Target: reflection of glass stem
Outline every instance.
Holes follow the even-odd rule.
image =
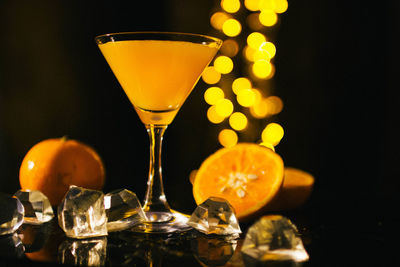
[[[170,212],[170,207],[167,201],[164,193],[162,177],[161,156],[161,151],[162,145],[163,135],[168,125],[146,125],[146,128],[149,135],[150,143],[150,159],[149,174],[147,186],[147,190],[144,202],[144,206],[143,208],[145,212]]]
[[[145,256],[146,266],[151,267],[161,267],[162,265],[162,258],[160,253],[158,253],[152,249],[150,249],[145,252]]]

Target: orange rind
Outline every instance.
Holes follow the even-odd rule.
[[[283,183],[284,165],[282,158],[276,153],[270,149],[260,145],[251,143],[241,143],[229,148],[223,148],[211,155],[202,163],[196,174],[193,184],[193,196],[198,205],[210,197],[220,197],[225,199],[234,207],[238,221],[246,221],[263,212],[268,205],[278,193]]]

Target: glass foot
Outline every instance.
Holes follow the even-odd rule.
[[[145,233],[156,233],[160,234],[165,233],[180,233],[185,232],[193,228],[187,224],[189,216],[172,210],[171,212],[145,212],[148,221],[141,224],[137,225],[130,229],[130,230],[134,232]]]

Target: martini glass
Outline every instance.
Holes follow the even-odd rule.
[[[147,218],[147,222],[132,229],[134,231],[149,233],[160,233],[181,232],[190,229],[187,224],[188,216],[171,209],[164,194],[161,163],[161,151],[163,135],[167,127],[172,121],[199,79],[203,71],[215,56],[222,43],[219,39],[203,35],[165,32],[126,32],[101,35],[94,38],[99,48],[146,128],[150,139],[150,161],[146,195],[144,201],[143,208]]]

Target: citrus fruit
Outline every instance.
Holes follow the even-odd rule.
[[[201,203],[211,196],[224,198],[234,207],[238,220],[243,221],[250,219],[257,214],[263,211],[265,206],[275,197],[281,186],[283,181],[283,177],[284,165],[281,157],[270,149],[257,144],[247,143],[241,143],[229,148],[222,148],[207,158],[201,165],[197,172],[193,185],[193,195],[197,204]]]
[[[282,187],[275,199],[269,203],[267,209],[277,211],[287,210],[291,210],[299,207],[303,205],[307,200],[311,194],[314,182],[314,177],[309,173],[302,170],[290,167],[285,167],[284,172],[284,179]]]
[[[20,167],[19,180],[22,189],[39,190],[48,197],[50,202],[53,206],[59,204],[68,190],[70,185],[75,185],[92,189],[101,190],[104,184],[105,176],[104,166],[99,156],[94,149],[87,145],[75,140],[68,140],[64,138],[49,139],[39,142],[30,149],[25,156]]]

